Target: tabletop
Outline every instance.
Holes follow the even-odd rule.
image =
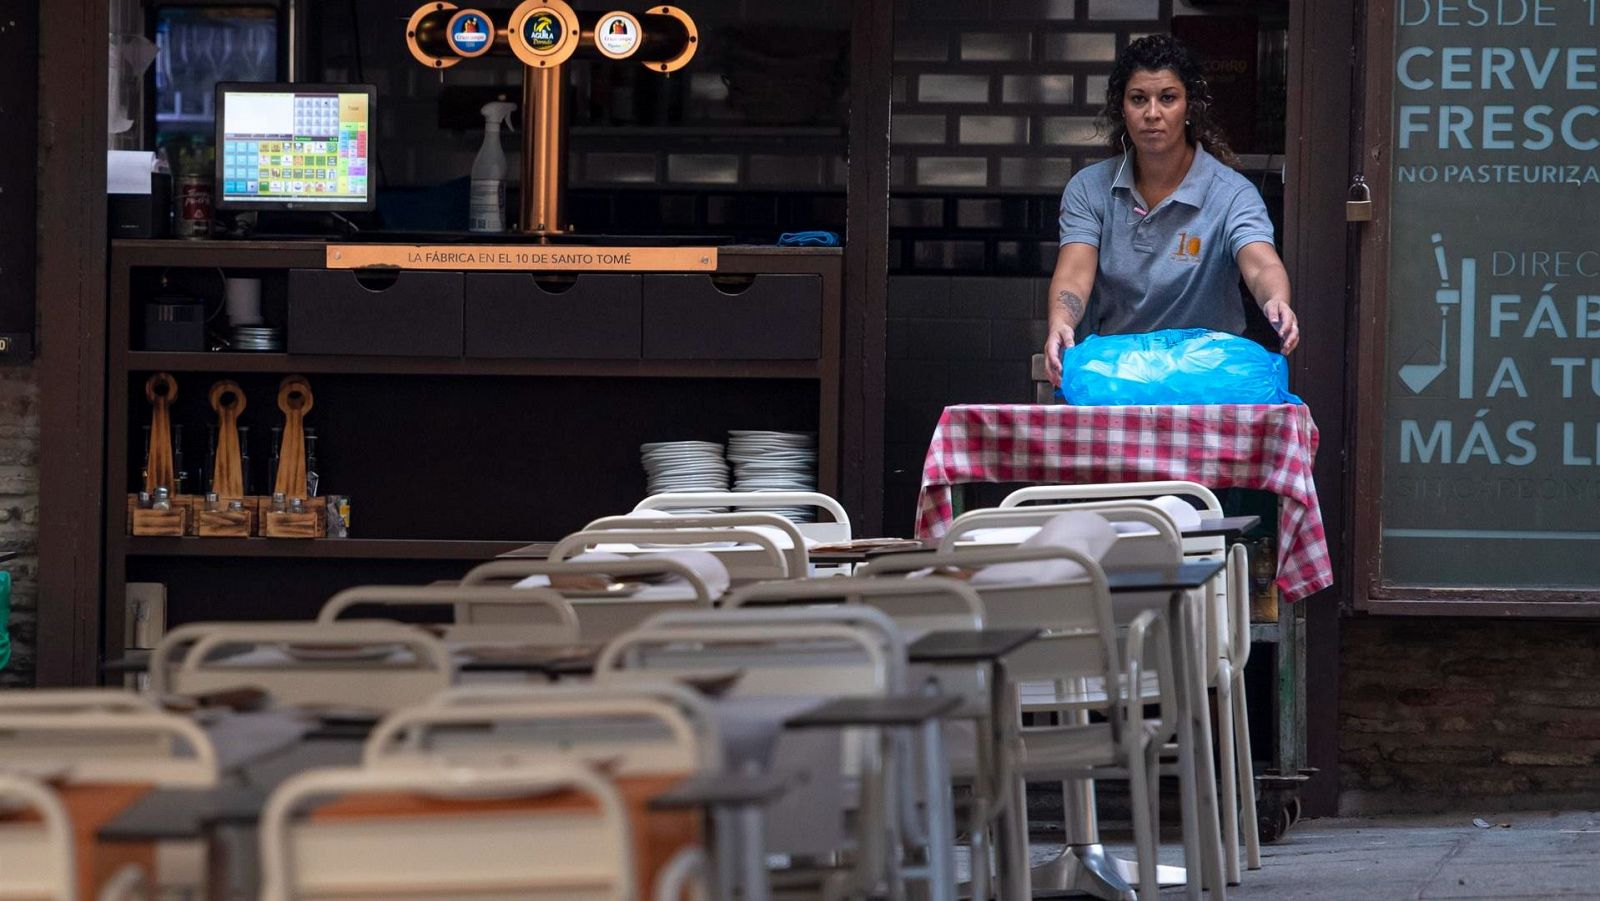
[[[1041,633],[1041,629],[988,629],[984,630],[954,630],[929,632],[916,640],[908,647],[908,658],[911,663],[977,663],[997,660],[1032,641]]]
[[[975,482],[1021,482],[1043,484],[1084,484],[1178,479],[1197,482],[1213,489],[1236,487],[1271,491],[1281,498],[1278,520],[1278,583],[1284,600],[1296,601],[1332,585],[1332,571],[1312,469],[1318,442],[1317,429],[1306,406],[1288,404],[1095,407],[1051,405],[959,405],[945,408],[933,435],[924,464],[917,522],[918,537],[941,537],[953,518],[952,485]]]
[[[1224,560],[1200,560],[1173,566],[1114,569],[1106,571],[1108,590],[1113,594],[1144,592],[1190,590],[1199,588],[1225,568],[1226,564]]]

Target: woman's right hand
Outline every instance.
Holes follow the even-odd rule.
[[[1075,345],[1075,333],[1073,327],[1064,323],[1052,323],[1048,332],[1044,348],[1047,374],[1052,385],[1059,388],[1063,375],[1062,353]]]

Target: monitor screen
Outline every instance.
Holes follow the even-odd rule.
[[[216,196],[220,209],[370,210],[376,205],[371,163],[375,87],[362,85],[253,84],[229,83],[217,87]]]

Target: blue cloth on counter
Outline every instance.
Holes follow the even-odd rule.
[[[803,232],[785,233],[778,238],[778,246],[824,246],[828,247],[839,246],[840,242],[837,234],[827,231],[801,231]]]
[[[1286,358],[1240,336],[1202,329],[1170,329],[1141,334],[1103,336],[1091,335],[1063,353],[1063,379],[1057,396],[1067,404],[1079,406],[1223,404],[1300,404],[1304,402],[1288,390]]]

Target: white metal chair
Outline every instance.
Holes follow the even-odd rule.
[[[596,680],[604,683],[612,673],[632,669],[663,673],[703,670],[708,667],[737,668],[743,673],[719,708],[721,715],[740,701],[752,713],[774,718],[771,728],[777,733],[786,714],[803,712],[822,699],[884,696],[899,688],[904,665],[904,646],[891,622],[879,612],[862,607],[828,619],[808,610],[679,611],[661,614],[608,644],[596,665]],[[785,799],[769,811],[771,849],[805,859],[826,859],[847,848],[858,854],[852,869],[822,874],[823,881],[846,882],[861,891],[874,892],[901,875],[890,864],[889,849],[897,847],[897,818],[886,815],[892,808],[892,753],[875,730],[854,730],[842,740],[832,736],[790,744],[791,754],[782,750],[787,737],[763,736],[760,728],[739,730],[753,735],[745,749],[729,748],[733,766],[765,766],[775,738],[779,738],[774,766],[796,765],[808,772],[804,791]],[[847,769],[860,774],[859,807],[847,802],[843,775]],[[851,840],[845,813],[853,807],[863,813]],[[801,878],[814,878],[816,870],[802,867]]]
[[[811,507],[828,514],[832,520],[795,524],[796,529],[806,538],[820,543],[844,542],[853,539],[851,521],[843,506],[835,499],[823,493],[807,491],[767,491],[745,492],[723,491],[702,491],[698,492],[675,492],[652,495],[639,502],[633,511],[657,510],[669,512],[686,509],[702,509],[706,507],[728,507],[737,511],[742,508]]]
[[[513,559],[490,561],[472,569],[461,579],[463,587],[515,584],[517,590],[535,586],[567,598],[578,616],[580,641],[606,642],[663,610],[710,608],[726,589],[729,580],[725,566],[712,555],[700,551],[687,550],[613,559],[595,559],[609,555],[589,554],[565,560]],[[620,585],[628,591],[611,597],[603,585]],[[657,580],[640,584],[639,579]]]
[[[809,560],[805,538],[790,520],[774,514],[749,512],[687,516],[632,514],[604,517],[587,524],[581,532],[565,537],[548,556],[553,560],[566,559],[588,550],[626,554],[646,554],[668,547],[701,547],[721,559],[734,583],[781,578],[801,578],[807,575]]]
[[[714,719],[701,701],[684,696],[666,696],[661,688],[631,690],[591,685],[562,685],[456,694],[392,712],[377,725],[364,746],[363,764],[370,766],[429,759],[452,763],[500,762],[527,757],[573,757],[592,765],[604,764],[617,775],[685,775],[720,771],[721,757]]]
[[[272,793],[261,819],[260,842],[264,901],[364,896],[451,899],[471,896],[566,901],[632,901],[638,897],[629,824],[623,801],[611,783],[584,764],[570,760],[550,759],[510,766],[479,769],[429,765],[310,770],[289,778]],[[321,799],[398,794],[462,803],[441,814],[323,818],[302,815],[312,802]],[[584,803],[559,809],[494,803],[552,795],[557,792],[577,793]]]
[[[70,817],[60,798],[46,786],[29,778],[0,771],[0,897],[22,901],[78,901],[75,855]],[[29,813],[38,819],[25,819],[19,815]]]
[[[505,587],[481,586],[358,586],[338,592],[323,605],[317,617],[318,623],[335,623],[352,608],[364,605],[404,608],[447,605],[453,608],[454,622],[446,627],[442,639],[449,642],[485,642],[539,644],[569,644],[580,639],[580,619],[572,603],[555,592],[546,589],[516,590]]]
[[[1244,674],[1251,650],[1248,556],[1242,547],[1228,548],[1223,537],[1184,538],[1184,554],[1191,558],[1226,559],[1227,569],[1207,605],[1207,678],[1218,694],[1218,753],[1222,762],[1220,786],[1224,808],[1235,813],[1223,819],[1226,880],[1233,885],[1240,881],[1240,834],[1242,830],[1245,865],[1250,870],[1260,869],[1260,840],[1257,822],[1253,758],[1248,735],[1248,706]],[[1213,491],[1199,483],[1183,480],[1036,486],[1016,490],[1001,501],[1000,508],[1030,510],[1032,504],[1047,504],[1058,510],[1105,502],[1181,498],[1197,508],[1199,518],[1212,519],[1224,516],[1222,505]]]
[[[170,786],[203,788],[215,785],[218,777],[217,755],[206,733],[189,719],[161,711],[147,700],[118,698],[116,691],[38,689],[0,695],[0,769],[21,773],[59,774],[76,784],[152,783]]]
[[[416,703],[449,686],[454,673],[450,655],[441,642],[420,628],[382,621],[317,622],[193,623],[170,631],[150,656],[151,692],[193,694],[251,685],[263,688],[281,704],[343,706],[385,710]]]
[[[1106,722],[1092,724],[1082,717],[1054,726],[1024,728],[1021,732],[1020,776],[1032,780],[1121,778],[1130,781],[1142,900],[1156,898],[1155,849],[1159,837],[1155,793],[1160,751],[1176,720],[1168,674],[1173,673],[1165,617],[1154,610],[1141,611],[1126,627],[1125,648],[1118,649],[1117,627],[1100,561],[1082,550],[1054,545],[1024,548],[983,548],[925,553],[885,555],[863,569],[866,576],[904,575],[929,566],[986,567],[1015,564],[1070,563],[1075,574],[1064,580],[976,586],[988,612],[990,628],[1026,627],[1045,630],[1037,640],[1007,658],[1009,670],[1019,682],[1042,682],[1060,686],[1048,707],[1068,711],[1085,691],[1079,686],[1092,680],[1099,688],[1092,704],[1106,712]],[[1009,806],[1014,842],[1026,834],[1024,804],[1018,782]],[[1145,720],[1142,706],[1151,699],[1161,705],[1159,719]],[[1149,684],[1153,668],[1159,690],[1152,699],[1136,688]],[[1186,858],[1197,860],[1196,842],[1185,830]],[[1157,664],[1152,668],[1146,661],[1153,646]]]
[[[759,610],[787,610],[786,616],[812,619],[840,614],[825,608],[761,607],[769,604],[838,603],[865,606],[889,618],[900,634],[893,639],[898,648],[926,632],[978,630],[984,628],[986,614],[982,600],[970,586],[955,580],[939,578],[900,580],[835,577],[754,584],[734,590],[724,601],[724,608],[754,613]],[[933,836],[954,834],[933,821],[934,808],[918,809],[918,798],[925,800],[947,790],[942,781],[935,783],[933,773],[948,769],[959,783],[975,785],[970,826],[973,839],[974,897],[988,896],[987,837],[991,811],[999,810],[995,784],[982,785],[976,776],[992,773],[993,748],[973,734],[969,721],[944,723],[942,743],[948,766],[917,758],[924,755],[904,732],[897,735],[897,758],[909,764],[900,768],[902,830],[908,844],[924,849],[929,861],[952,850],[933,846]],[[902,691],[927,689],[963,700],[960,719],[980,721],[982,735],[990,734],[991,705],[988,667],[981,665],[926,667],[906,665]],[[884,628],[875,617],[867,623]],[[844,618],[858,618],[846,610]]]

